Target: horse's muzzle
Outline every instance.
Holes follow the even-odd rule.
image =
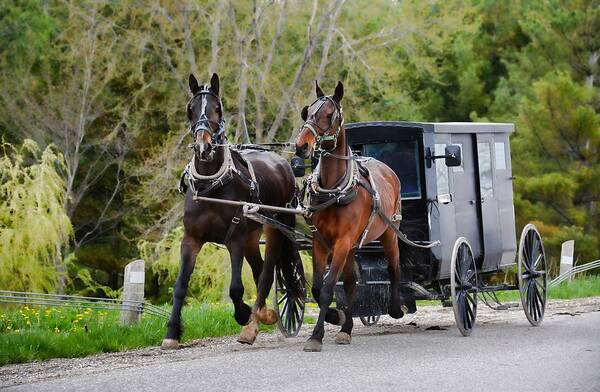
[[[296,155],[302,158],[307,159],[309,154],[308,155],[309,152],[308,143],[303,143],[305,144],[301,145],[296,144]]]

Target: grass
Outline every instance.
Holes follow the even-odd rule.
[[[600,296],[600,275],[590,275],[577,278],[571,282],[565,282],[548,290],[548,299],[570,299]],[[519,293],[516,289],[512,291],[502,291],[497,293],[499,300],[503,302],[514,301],[519,301],[520,299]],[[422,301],[417,301],[417,306],[424,306],[439,305],[441,301],[434,301],[424,300]]]
[[[0,308],[0,365],[53,358],[81,357],[96,353],[121,351],[150,346],[156,346],[160,344],[166,332],[166,320],[144,314],[140,323],[131,327],[120,325],[118,312],[94,310],[87,308],[78,309],[72,308],[49,308],[24,306],[16,308]],[[184,332],[182,342],[200,338],[233,335],[239,333],[240,329],[233,317],[232,305],[210,304],[192,304],[183,308]],[[261,326],[262,331],[272,331],[274,326]]]

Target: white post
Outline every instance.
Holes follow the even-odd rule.
[[[574,240],[564,241],[561,247],[560,271],[560,275],[571,271],[573,267],[574,244]],[[573,275],[570,275],[568,280],[571,281]]]
[[[127,307],[121,310],[121,322],[125,325],[130,325],[138,323],[141,318],[141,311],[137,309],[137,304],[143,304],[144,300],[145,265],[144,260],[137,260],[130,263],[125,267],[124,276],[123,297],[122,295],[123,303]]]

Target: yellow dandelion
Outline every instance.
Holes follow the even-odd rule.
[[[27,324],[28,326],[32,324],[31,323],[30,320],[27,320],[26,322],[26,326]]]
[[[15,329],[14,331],[15,333],[19,333],[20,330],[19,329]]]

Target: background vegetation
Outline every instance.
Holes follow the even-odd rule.
[[[0,130],[4,143],[0,179],[2,194],[0,217],[0,287],[82,292],[98,295],[115,295],[123,265],[141,254],[152,263],[147,273],[152,296],[166,300],[177,266],[182,198],[176,193],[177,177],[189,156],[184,108],[190,94],[185,83],[191,71],[205,81],[215,70],[220,74],[230,142],[290,140],[299,124],[299,108],[312,99],[314,79],[330,90],[339,79],[346,85],[345,120],[504,121],[516,123],[517,129],[511,140],[518,231],[528,220],[537,222],[551,254],[558,255],[561,241],[575,238],[577,261],[599,259],[600,103],[599,89],[600,5],[597,0],[558,1],[490,0],[448,1],[329,0],[299,1],[276,0],[138,1],[0,0]],[[228,262],[222,251],[212,247],[203,252],[192,290],[199,298],[214,301],[222,296]]]

